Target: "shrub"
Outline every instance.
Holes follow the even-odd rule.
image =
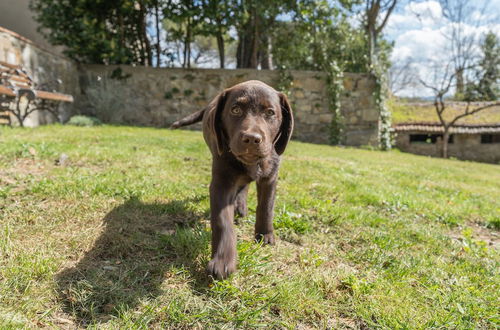
[[[72,116],[68,122],[66,123],[69,125],[80,126],[84,126],[88,127],[93,126],[97,126],[102,125],[102,123],[98,118],[94,117],[79,115],[75,115],[77,116]]]

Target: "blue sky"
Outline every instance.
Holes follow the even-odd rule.
[[[387,38],[395,43],[391,59],[396,65],[411,61],[414,73],[418,74],[423,79],[428,79],[432,76],[431,63],[440,63],[444,64],[449,62],[450,53],[446,48],[448,41],[445,35],[449,30],[452,23],[443,16],[442,9],[438,1],[408,1],[398,7],[389,20],[384,33]],[[487,3],[487,11],[478,10],[474,13],[477,24],[470,24],[465,27],[467,32],[479,36],[490,30],[500,35],[500,26],[499,22],[500,10],[500,0],[494,0],[488,1],[481,0],[468,2],[477,8],[482,8]],[[431,92],[420,86],[412,86],[400,92],[399,95],[406,96],[429,96]]]
[[[432,63],[449,63],[449,52],[446,48],[447,41],[445,35],[452,24],[443,15],[439,1],[432,0],[416,1],[401,0],[392,14],[384,31],[384,37],[394,42],[394,46],[391,61],[397,66],[411,61],[413,72],[419,74],[420,78],[427,79],[434,74],[430,68]],[[474,7],[482,8],[487,4],[488,10],[482,13],[477,11],[477,26],[467,26],[468,33],[480,35],[492,29],[500,36],[500,0],[475,0],[467,2]],[[430,96],[431,92],[417,84],[396,93],[401,96]],[[213,60],[200,66],[202,67],[218,67],[218,58]],[[152,24],[147,31],[152,35],[156,36]],[[233,68],[235,63],[228,63],[227,68]],[[161,40],[166,37],[163,31]]]

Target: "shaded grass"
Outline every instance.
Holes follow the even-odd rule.
[[[210,178],[210,155],[199,132],[171,131],[145,128],[115,127],[84,128],[49,126],[36,129],[2,129],[0,138],[0,327],[46,327],[159,328],[227,327],[324,328],[494,328],[498,326],[499,274],[498,240],[500,173],[499,166],[422,157],[394,152],[390,153],[315,145],[293,142],[286,153],[280,174],[275,220],[278,242],[275,247],[261,246],[252,241],[256,198],[253,184],[249,194],[250,215],[236,226],[238,236],[239,270],[230,280],[211,283],[205,278],[204,269],[209,257],[208,185]],[[68,157],[68,163],[61,167],[55,162],[64,152]]]

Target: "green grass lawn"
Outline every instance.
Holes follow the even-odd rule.
[[[261,246],[253,242],[253,226],[256,203],[255,186],[251,185],[248,218],[239,219],[237,226],[239,261],[238,272],[226,281],[208,282],[204,270],[209,258],[209,207],[210,155],[199,132],[123,127],[78,128],[67,126],[47,126],[35,129],[0,129],[0,328],[18,327],[181,328],[234,327],[315,328],[499,328],[499,291],[500,166],[429,158],[394,152],[382,152],[293,142],[285,154],[280,172],[275,221],[277,245]],[[55,162],[65,153],[69,158],[61,165]]]

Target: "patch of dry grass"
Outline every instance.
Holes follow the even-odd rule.
[[[424,122],[439,123],[439,120],[432,102],[427,102],[427,105],[421,104],[417,105],[410,103],[406,103],[392,98],[389,102],[389,108],[392,113],[393,124],[405,123]],[[481,111],[474,115],[462,118],[456,123],[461,124],[500,124],[500,107],[492,107],[492,108]],[[444,113],[445,120],[451,120],[457,115],[463,113],[465,108],[464,105],[459,106],[458,104],[451,103]]]

